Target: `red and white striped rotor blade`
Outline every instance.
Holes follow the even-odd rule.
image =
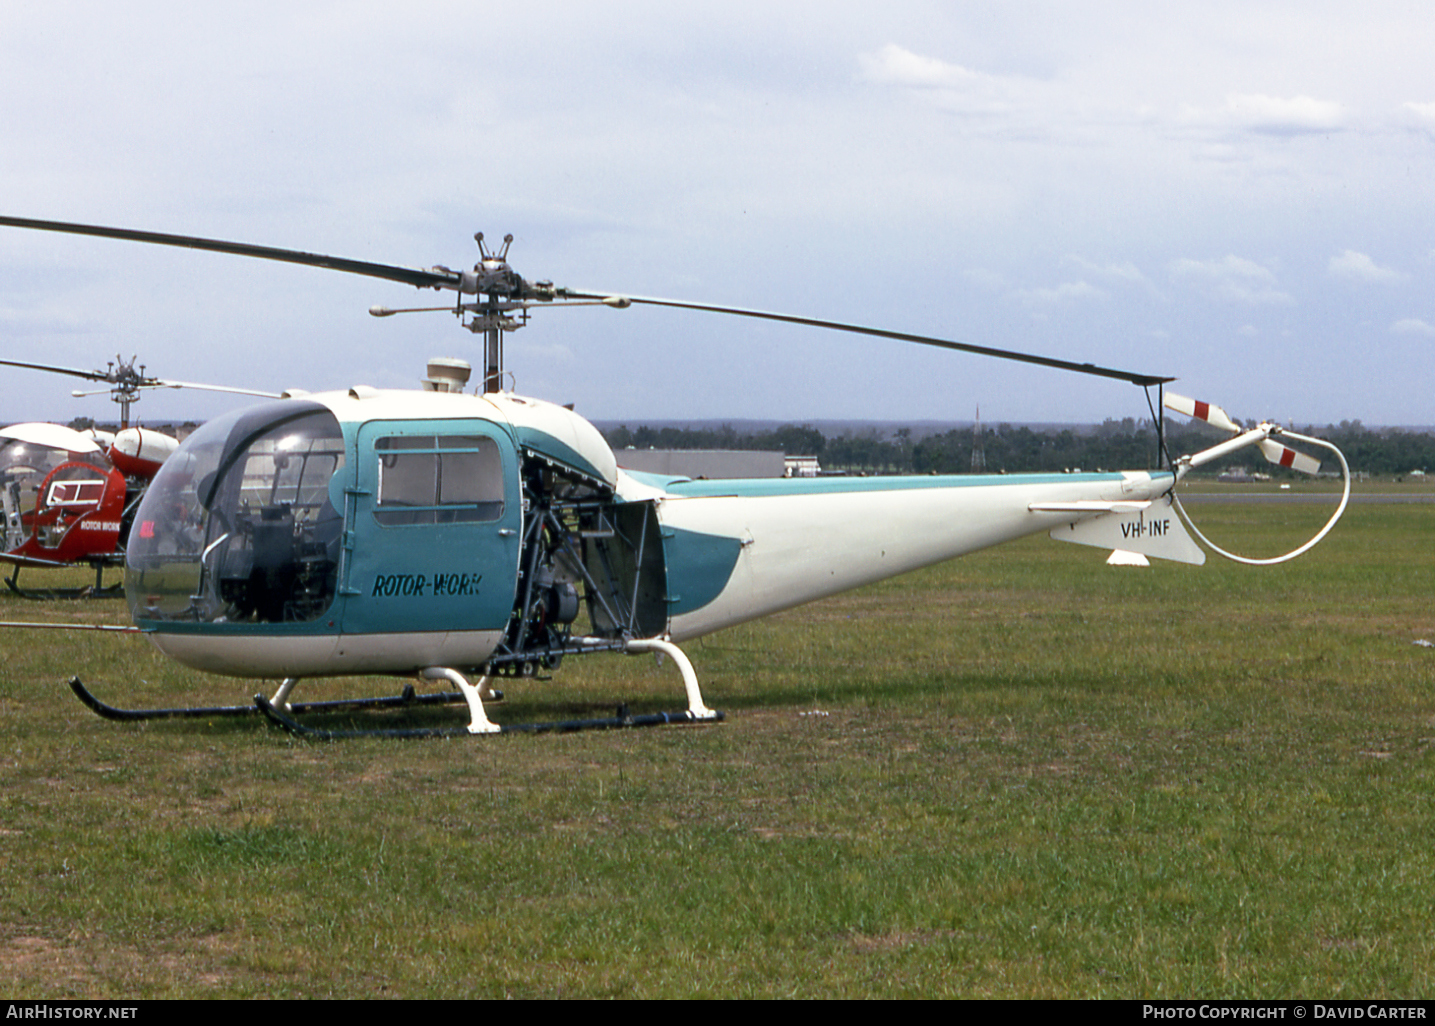
[[[1164,396],[1163,405],[1177,413],[1190,417],[1203,420],[1218,428],[1239,434],[1242,430],[1219,406],[1167,392]]]
[[[1258,444],[1268,462],[1314,476],[1319,472],[1321,461],[1305,454],[1292,449],[1277,442],[1268,439]]]

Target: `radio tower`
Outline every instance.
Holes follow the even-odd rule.
[[[984,473],[986,468],[982,430],[980,420],[979,404],[976,408],[976,418],[974,423],[971,468],[973,474]]]

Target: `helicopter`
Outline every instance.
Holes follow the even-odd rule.
[[[101,702],[76,678],[70,686],[93,710],[113,719],[262,714],[302,736],[442,736],[715,722],[724,714],[707,706],[683,641],[1043,530],[1056,539],[1197,565],[1206,554],[1192,539],[1173,487],[1191,470],[1247,446],[1258,446],[1267,459],[1312,474],[1321,462],[1284,441],[1330,449],[1345,470],[1345,493],[1329,522],[1303,547],[1267,563],[1296,557],[1328,534],[1349,502],[1349,471],[1338,448],[1267,422],[1243,429],[1215,406],[1165,394],[1170,378],[809,317],[528,282],[506,262],[512,235],[492,251],[478,233],[479,261],[469,270],[405,268],[222,240],[1,216],[0,225],[105,237],[324,267],[457,294],[449,307],[371,308],[373,316],[447,309],[485,342],[481,384],[469,394],[470,365],[454,358],[430,361],[422,390],[380,390],[361,385],[332,392],[298,393],[214,418],[197,430],[163,463],[136,512],[125,557],[125,591],[134,626],[161,653],[204,673],[283,681],[272,696],[256,695],[253,705],[124,710]],[[503,390],[503,336],[526,324],[533,310],[557,305],[664,306],[801,324],[935,346],[1130,382],[1162,397],[1152,408],[1163,467],[1153,470],[1048,474],[701,480],[623,470],[597,428],[569,408]],[[671,712],[535,724],[496,724],[487,714],[500,682],[552,675],[564,660],[599,653],[647,653],[670,657],[683,679],[687,708]],[[329,732],[298,721],[311,710],[381,707],[429,701],[463,704],[469,717],[463,726]],[[415,677],[459,690],[305,705],[289,702],[293,688],[308,678],[365,675]],[[1157,407],[1204,420],[1231,433],[1228,440],[1190,456],[1169,457]]]
[[[277,393],[165,380],[146,375],[144,366],[118,356],[102,372],[17,360],[0,360],[3,365],[69,375],[106,383],[110,387],[94,391],[74,391],[75,397],[109,392],[122,409],[118,433],[91,429],[85,432],[49,423],[22,423],[0,429],[0,496],[4,519],[0,526],[0,560],[15,567],[5,581],[11,591],[28,598],[86,598],[118,595],[122,582],[105,587],[102,576],[107,568],[122,566],[130,524],[147,487],[163,463],[179,446],[177,438],[154,429],[130,425],[130,409],[145,389],[190,388],[277,398]],[[50,569],[87,564],[96,572],[94,585],[79,589],[25,590],[19,586],[20,571],[25,568]]]

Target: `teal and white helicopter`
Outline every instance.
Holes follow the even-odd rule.
[[[1239,448],[1258,445],[1269,460],[1313,474],[1321,464],[1277,438],[1338,451],[1328,443],[1265,423],[1243,430],[1216,407],[1165,394],[1164,406],[1230,430],[1230,440],[1155,470],[1098,473],[736,480],[696,480],[624,471],[596,428],[568,408],[502,390],[502,339],[539,307],[580,304],[666,306],[791,322],[953,349],[1126,381],[1161,393],[1171,379],[843,323],[721,306],[564,288],[523,279],[507,264],[508,238],[499,252],[483,245],[473,270],[412,269],[204,238],[0,216],[0,225],[140,241],[323,267],[457,293],[450,310],[486,342],[482,386],[467,394],[468,364],[457,360],[434,360],[422,391],[353,389],[315,394],[296,393],[217,418],[196,431],[163,463],[136,514],[126,554],[125,590],[134,625],[161,653],[207,673],[283,681],[276,693],[251,705],[126,711],[102,704],[74,679],[75,692],[101,714],[121,719],[263,713],[290,730],[315,734],[292,717],[311,709],[463,701],[470,720],[465,726],[378,733],[413,736],[714,721],[682,642],[763,616],[1037,532],[1122,553],[1202,564],[1205,554],[1185,530],[1173,487],[1187,472]],[[688,707],[677,712],[547,724],[496,724],[487,713],[494,680],[551,673],[564,659],[599,653],[664,653],[682,673]],[[452,684],[458,691],[336,703],[290,704],[291,690],[306,678],[391,674]],[[1319,542],[1338,520],[1349,498],[1348,468],[1345,493],[1329,522],[1303,547],[1269,562],[1292,558]],[[412,311],[374,307],[376,317]]]

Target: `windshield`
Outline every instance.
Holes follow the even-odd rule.
[[[310,621],[324,614],[336,593],[343,512],[331,502],[330,482],[345,464],[342,431],[333,413],[317,403],[290,400],[252,408],[213,421],[192,434],[160,470],[139,509],[127,552],[126,590],[132,613],[137,619],[272,623]]]
[[[98,454],[77,454],[27,441],[12,438],[0,440],[0,506],[3,510],[3,519],[0,523],[0,549],[7,550],[17,547],[34,533],[41,545],[51,547],[58,544],[66,525],[58,523],[55,512],[37,517],[37,510],[68,510],[76,514],[99,505],[103,498],[111,470]]]
[[[0,443],[0,488],[13,497],[17,511],[28,515],[35,509],[41,484],[50,473],[68,461],[100,464],[104,458],[96,455],[84,457],[58,449],[18,439],[2,439]],[[108,469],[92,465],[89,476],[103,480],[108,474]]]

